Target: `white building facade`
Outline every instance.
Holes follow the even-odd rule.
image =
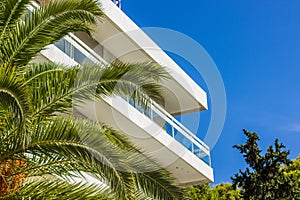
[[[130,19],[120,10],[121,0],[99,0],[105,13],[105,17],[99,21],[92,38],[84,33],[78,33],[70,34],[41,52],[39,59],[71,65],[81,64],[85,62],[91,62],[95,63],[104,62],[110,62],[116,59],[125,62],[154,62],[164,66],[169,73],[171,78],[163,82],[163,89],[164,105],[160,106],[153,101],[149,105],[146,111],[120,97],[107,98],[102,101],[92,102],[87,102],[84,107],[78,108],[77,113],[90,119],[96,121],[101,121],[126,134],[131,141],[160,163],[162,167],[166,168],[176,179],[178,184],[186,186],[213,181],[213,170],[211,166],[210,152],[209,147],[183,125],[173,117],[174,116],[208,109],[206,93],[163,51]]]

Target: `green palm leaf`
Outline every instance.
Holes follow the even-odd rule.
[[[74,176],[85,178],[82,172],[91,173],[102,182],[108,185],[116,198],[121,199],[128,199],[132,193],[135,193],[136,187],[152,198],[156,199],[160,198],[165,199],[175,199],[181,196],[181,192],[177,187],[173,186],[168,172],[162,169],[153,160],[141,153],[142,152],[133,146],[120,134],[115,134],[115,137],[124,142],[129,148],[121,150],[116,146],[113,140],[105,134],[110,128],[106,126],[101,126],[85,120],[62,119],[58,119],[53,121],[42,124],[38,124],[33,129],[30,142],[24,147],[20,144],[21,148],[1,153],[0,159],[5,160],[10,159],[21,160],[26,164],[26,168],[20,168],[15,170],[11,177],[21,174],[25,174],[30,177],[33,176],[41,176],[45,174],[55,174],[61,177],[69,177]],[[24,158],[24,154],[29,156]],[[117,132],[112,130],[111,132]]]
[[[28,88],[23,85],[24,80],[21,74],[17,72],[15,68],[8,66],[10,65],[5,65],[0,65],[0,109],[4,112],[8,112],[4,119],[15,123],[5,123],[8,124],[13,124],[16,126],[22,127],[25,122],[27,116],[32,112],[32,108],[30,104],[30,97],[28,94]]]
[[[1,9],[0,14],[0,41],[1,41],[6,38],[3,37],[8,34],[9,29],[18,21],[20,20],[20,19],[24,14],[27,9],[26,5],[27,5],[33,0],[2,0],[0,5]]]
[[[106,187],[104,186],[92,184],[89,185],[81,183],[72,184],[66,181],[64,181],[55,177],[36,177],[36,178],[26,182],[23,187],[21,187],[19,191],[11,197],[7,197],[3,199],[44,199],[50,200],[48,199],[55,200],[66,199],[70,200],[74,199],[75,200],[79,199],[94,200],[109,199],[109,193]]]
[[[58,40],[70,32],[79,31],[83,31],[88,32],[96,22],[97,18],[103,15],[102,11],[100,9],[98,1],[94,0],[53,0],[46,4],[42,4],[40,8],[34,8],[33,12],[29,12],[22,18],[9,25],[9,31],[3,32],[5,40],[0,40],[1,43],[0,48],[0,53],[2,62],[10,63],[13,65],[21,66],[27,64],[34,56],[48,45]]]
[[[96,24],[99,18],[103,13],[97,0],[48,0],[35,7],[30,0],[0,0],[0,134],[0,199],[76,199],[80,198],[89,199],[182,199],[182,189],[173,184],[174,180],[166,170],[161,168],[155,160],[145,155],[143,151],[134,146],[123,134],[105,125],[72,117],[70,111],[73,105],[78,105],[87,100],[99,99],[103,97],[117,95],[135,100],[139,105],[146,106],[150,98],[163,105],[160,82],[168,78],[168,73],[160,66],[153,63],[136,63],[132,64],[116,62],[109,65],[67,67],[53,63],[29,64],[30,60],[48,45],[60,39],[69,32],[82,31],[89,33]],[[89,184],[88,176],[97,180],[99,184]],[[74,183],[74,179],[83,181]],[[30,6],[32,11],[27,11]]]
[[[94,97],[101,97],[109,95],[116,95],[133,98],[139,103],[145,105],[150,98],[159,102],[163,101],[161,97],[161,86],[158,84],[163,78],[168,77],[167,73],[164,69],[153,63],[139,64],[132,64],[114,63],[110,65],[87,66],[66,68],[64,66],[46,63],[43,64],[33,65],[25,71],[26,84],[32,89],[33,106],[35,111],[32,116],[50,116],[54,114],[68,112],[71,107],[81,102],[94,99]]]

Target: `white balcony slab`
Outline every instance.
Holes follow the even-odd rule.
[[[164,87],[165,105],[166,110],[173,115],[178,115],[208,109],[207,101],[207,97],[205,92],[156,44],[120,9],[110,0],[99,0],[106,15],[106,18],[100,20],[93,35],[95,40],[96,40],[113,54],[117,58],[125,62],[138,62],[153,61],[165,67],[171,76],[171,80],[165,81],[163,83]]]
[[[173,138],[167,133],[164,128],[159,126],[137,110],[126,101],[119,97],[115,97],[113,98],[108,98],[102,101],[92,102],[87,102],[81,107],[77,107],[76,110],[86,117],[96,121],[103,122],[124,133],[125,133],[132,142],[144,151],[150,156],[156,160],[174,176],[179,184],[187,186],[195,184],[212,182],[214,180],[213,175],[213,170],[210,166]]]
[[[89,119],[106,123],[114,128],[123,132],[130,138],[133,143],[145,151],[149,155],[155,159],[164,167],[171,172],[179,184],[185,185],[189,185],[213,181],[213,170],[210,166],[181,144],[166,132],[165,128],[158,125],[123,99],[119,97],[109,98],[102,101],[92,102],[88,102],[82,107],[77,110]],[[59,49],[53,45],[52,45],[41,52],[42,56],[38,59],[45,58],[53,62],[57,62],[69,65],[74,65],[78,64]],[[86,56],[90,56],[94,53],[90,53]]]

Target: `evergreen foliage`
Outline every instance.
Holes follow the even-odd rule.
[[[237,148],[243,156],[246,162],[249,166],[244,171],[240,170],[232,179],[234,188],[237,187],[241,188],[241,195],[246,200],[262,200],[287,199],[291,200],[296,199],[300,199],[299,186],[295,176],[292,176],[291,171],[289,177],[285,174],[285,166],[288,170],[293,162],[288,159],[289,151],[284,150],[285,146],[277,141],[278,139],[275,140],[274,147],[269,145],[269,147],[264,155],[262,155],[262,151],[259,147],[257,143],[260,139],[256,133],[243,130],[245,135],[247,136],[247,140],[245,144],[241,145],[234,145],[234,148]]]
[[[243,129],[245,135],[247,136],[247,140],[245,144],[239,145],[234,145],[234,148],[237,148],[243,156],[246,162],[250,166],[244,171],[241,170],[232,178],[233,184],[227,183],[223,183],[215,185],[211,188],[208,183],[196,186],[190,187],[187,190],[187,196],[194,200],[264,200],[300,200],[300,156],[296,159],[292,161],[288,159],[289,151],[284,150],[285,146],[276,140],[274,146],[270,146],[264,155],[262,155],[262,151],[257,142],[260,140],[257,134]]]
[[[203,184],[196,186],[195,186],[188,188],[187,196],[192,200],[242,200],[239,189],[233,189],[231,184],[229,183],[222,183],[220,184],[215,185],[211,188],[208,184]]]

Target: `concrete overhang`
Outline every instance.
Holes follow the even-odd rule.
[[[177,184],[184,186],[198,185],[197,184],[213,182],[214,180],[212,167],[210,166],[194,154],[166,132],[165,128],[155,123],[143,114],[133,107],[126,101],[119,97],[114,97],[110,98],[106,98],[100,101],[94,102],[85,102],[84,106],[79,106],[75,108],[75,113],[82,117],[92,119],[90,120],[103,122],[124,133],[135,145],[143,150],[145,154],[157,161],[160,165],[162,167],[169,171],[176,180]]]
[[[166,132],[165,122],[159,125],[148,117],[140,112],[126,101],[120,97],[112,97],[94,101],[86,101],[83,105],[79,106],[73,107],[74,115],[81,117],[88,118],[94,121],[108,124],[115,129],[125,133],[128,138],[138,147],[143,150],[146,154],[157,161],[161,166],[169,171],[180,185],[185,186],[196,185],[202,183],[208,183],[214,180],[212,167],[197,156],[179,142],[176,138],[176,136],[173,137]],[[47,49],[43,50],[39,56],[35,58],[32,62],[42,62],[47,60],[49,61],[61,63],[71,66],[78,64],[54,45],[49,45]]]
[[[106,16],[100,20],[93,35],[94,39],[117,58],[122,61],[127,62],[145,62],[150,61],[155,62],[165,67],[170,74],[172,80],[167,80],[163,82],[164,89],[163,90],[163,94],[165,101],[165,108],[171,115],[178,115],[207,109],[207,99],[206,92],[193,81],[169,56],[144,33],[139,27],[110,0],[98,0],[101,4]]]

